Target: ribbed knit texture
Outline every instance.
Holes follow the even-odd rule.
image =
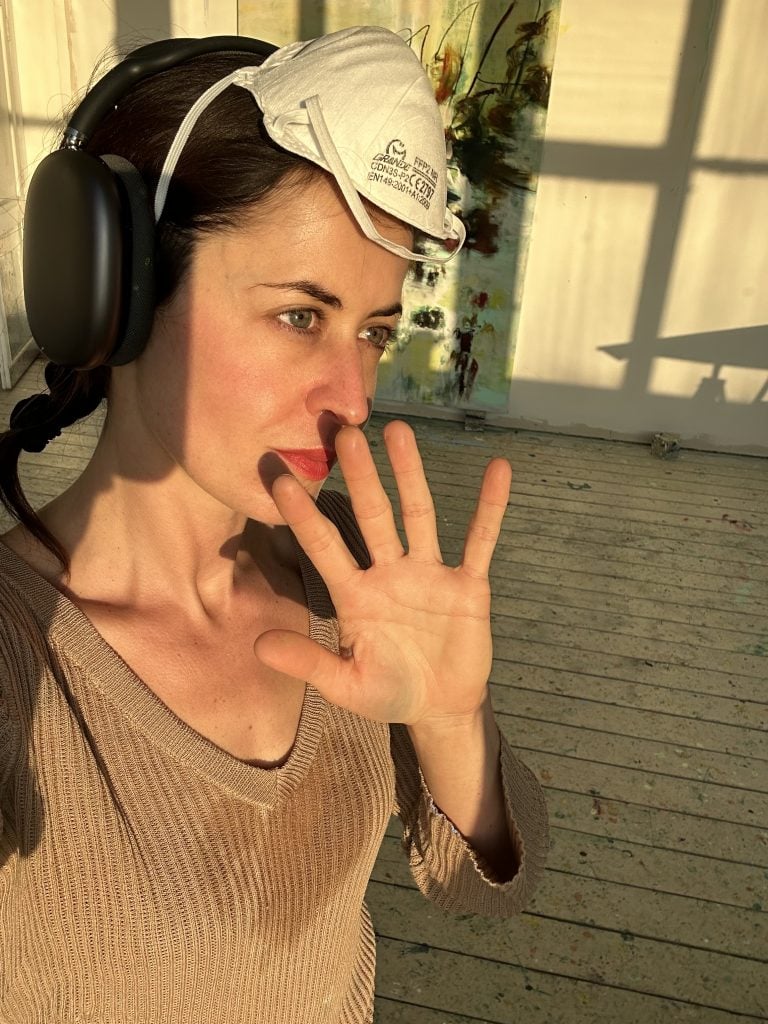
[[[547,846],[546,810],[536,780],[503,742],[502,771],[516,853],[516,875],[510,883],[495,884],[472,849],[430,800],[405,727],[372,723],[334,707],[308,685],[296,741],[285,765],[267,771],[228,755],[177,718],[110,648],[81,611],[0,542],[0,1024],[371,1024],[376,942],[363,895],[391,813],[401,814],[405,847],[417,885],[427,897],[448,911],[507,917],[521,910],[542,872]],[[302,552],[301,565],[310,613],[310,636],[337,652],[338,628],[324,583]],[[369,560],[346,498],[332,492],[320,495],[319,506],[338,526],[361,565]]]

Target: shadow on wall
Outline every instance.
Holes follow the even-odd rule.
[[[325,34],[326,13],[324,0],[300,0],[299,33],[298,38],[302,40],[312,39]]]
[[[172,35],[170,0],[116,0],[116,42],[118,46],[134,47],[159,39],[166,38]]]
[[[512,425],[518,429],[543,430],[577,436],[620,439],[650,443],[654,434],[660,432],[678,435],[683,447],[761,456],[768,456],[768,378],[759,396],[751,405],[722,401],[722,382],[704,376],[698,393],[690,399],[645,393],[641,402],[629,403],[624,391],[551,382],[515,381],[512,388],[513,405],[526,409],[557,409],[557,419],[551,414],[546,424],[535,415],[517,415]],[[621,423],[621,429],[613,430],[592,426],[596,422]],[[705,423],[705,429],[691,432],[690,422]]]

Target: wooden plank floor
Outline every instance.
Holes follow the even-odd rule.
[[[456,424],[413,420],[437,504],[446,561],[457,561],[484,464],[495,453],[511,458],[515,473],[514,492],[493,566],[495,658],[492,680],[494,704],[502,729],[546,787],[553,829],[549,871],[530,909],[519,919],[501,922],[440,913],[416,891],[399,848],[397,822],[392,821],[367,894],[379,939],[376,1024],[519,1024],[666,1024],[670,1022],[729,1024],[768,1019],[768,742],[768,460],[686,451],[674,460],[657,461],[644,446],[521,432],[466,433]],[[100,414],[25,461],[24,477],[34,504],[47,502],[78,474],[98,434]],[[9,393],[0,393],[0,413],[39,387],[39,364]],[[393,484],[380,435],[383,419],[375,418],[369,433],[386,486]]]

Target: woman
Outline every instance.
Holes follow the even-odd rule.
[[[193,58],[141,81],[103,118],[86,149],[128,159],[157,196],[156,310],[148,343],[134,360],[82,371],[48,364],[49,395],[18,409],[0,443],[3,500],[20,521],[0,543],[0,944],[0,1017],[3,1021],[226,1022],[360,1022],[372,1020],[375,947],[364,891],[391,812],[402,817],[404,847],[420,891],[446,910],[507,916],[520,910],[540,876],[546,851],[546,816],[539,786],[499,735],[487,695],[491,658],[488,569],[509,492],[510,466],[495,459],[486,472],[459,568],[441,562],[433,506],[411,428],[395,421],[384,430],[408,540],[406,555],[361,428],[369,417],[379,359],[398,322],[401,289],[423,216],[386,180],[377,203],[337,160],[361,135],[346,113],[350,94],[381,89],[382,62],[414,60],[407,47],[385,30],[363,28],[278,52],[262,66],[284,76],[274,93],[253,73],[263,117],[245,88],[218,87],[249,60],[225,52]],[[37,515],[24,504],[15,472],[20,449],[35,450],[106,396],[108,413],[96,450],[81,478]],[[294,133],[277,145],[286,87],[323,82],[308,138],[323,138],[316,153]],[[408,130],[414,138],[441,132],[437,107],[409,91]],[[337,457],[352,499],[320,490]],[[381,163],[402,172],[408,146],[383,150]],[[209,105],[187,114],[203,93]]]

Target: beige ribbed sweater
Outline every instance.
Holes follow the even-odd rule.
[[[136,677],[79,609],[0,543],[0,1024],[363,1024],[372,1020],[375,940],[363,895],[391,812],[404,821],[403,845],[422,893],[447,911],[508,917],[521,909],[542,872],[547,842],[546,812],[538,782],[503,743],[501,765],[518,869],[512,882],[496,885],[462,837],[430,801],[405,727],[372,723],[332,706],[308,685],[295,745],[285,765],[268,771],[239,761],[184,724]],[[337,651],[337,625],[325,585],[306,558],[301,559],[313,638]],[[368,559],[346,499],[329,492],[318,501],[363,565]]]

